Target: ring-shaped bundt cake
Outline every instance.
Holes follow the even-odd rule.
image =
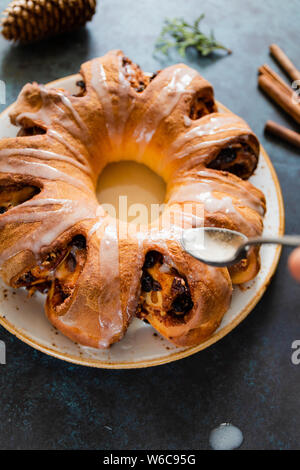
[[[95,191],[98,176],[108,163],[123,160],[133,160],[143,163],[162,176],[167,185],[165,213],[175,204],[179,208],[188,203],[200,205],[204,214],[201,225],[224,227],[242,232],[249,237],[262,233],[265,202],[263,194],[246,180],[256,168],[259,152],[258,140],[245,122],[230,112],[218,112],[211,85],[194,70],[183,64],[171,66],[151,76],[146,74],[119,51],[112,51],[103,57],[84,63],[81,68],[78,94],[74,95],[62,90],[47,88],[36,83],[25,85],[10,115],[12,123],[20,128],[17,138],[5,138],[0,141],[0,257],[2,279],[13,288],[26,287],[32,293],[36,290],[47,293],[46,312],[50,322],[69,338],[82,344],[102,349],[121,339],[134,316],[148,320],[161,334],[177,345],[185,346],[198,344],[212,334],[230,305],[232,286],[253,279],[260,267],[258,248],[251,249],[247,258],[229,270],[210,267],[188,255],[174,236],[161,236],[164,226],[153,236],[148,226],[136,236],[120,236],[123,223],[110,217],[97,202]],[[190,219],[190,226],[197,226],[198,220],[185,213]]]

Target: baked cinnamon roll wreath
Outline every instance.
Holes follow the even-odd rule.
[[[247,181],[256,168],[259,152],[258,140],[245,122],[230,112],[218,112],[211,85],[194,70],[182,64],[171,66],[151,76],[146,74],[119,51],[111,51],[107,55],[81,65],[78,95],[32,83],[24,86],[11,113],[11,122],[20,128],[17,138],[5,138],[0,141],[0,249],[1,276],[11,287],[26,287],[32,295],[36,290],[47,293],[46,314],[52,324],[74,341],[97,348],[106,348],[121,339],[134,315],[147,320],[165,337],[177,345],[184,346],[196,345],[210,336],[219,325],[230,304],[233,283],[239,284],[254,278],[260,267],[258,248],[253,249],[248,257],[230,270],[206,266],[184,252],[178,239],[173,233],[175,222],[166,230],[163,220],[154,237],[151,227],[145,227],[135,236],[124,236],[124,223],[110,217],[99,204],[95,195],[95,186],[100,173],[109,162],[133,159],[146,165],[163,177],[167,185],[165,212],[195,204],[202,209],[203,216],[200,221],[184,210],[191,226],[203,225],[224,227],[240,231],[248,236],[262,234],[265,199],[262,193]]]

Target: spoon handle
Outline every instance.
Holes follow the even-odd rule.
[[[300,246],[300,236],[298,235],[286,235],[281,237],[271,236],[265,236],[252,238],[245,242],[244,246],[259,244],[278,244],[292,246]]]

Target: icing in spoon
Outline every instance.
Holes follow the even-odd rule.
[[[285,235],[281,237],[271,236],[264,236],[252,238],[248,238],[242,233],[228,229],[212,227],[202,227],[184,230],[181,242],[185,251],[202,262],[212,266],[221,267],[234,265],[247,256],[247,252],[252,245],[261,244],[278,244],[294,246],[300,246],[300,236]]]

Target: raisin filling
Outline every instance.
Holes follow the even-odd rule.
[[[209,163],[208,168],[230,172],[243,179],[248,179],[251,175],[255,169],[257,164],[257,158],[254,152],[249,145],[242,143],[236,143],[222,149],[217,156],[213,161]]]
[[[186,280],[176,269],[167,265],[162,254],[156,251],[151,251],[146,254],[141,281],[141,292],[140,303],[137,315],[140,318],[145,319],[150,314],[159,316],[166,321],[176,322],[184,320],[186,315],[193,307],[193,302],[191,298],[190,290]]]
[[[189,115],[190,119],[195,120],[199,119],[204,116],[211,113],[215,112],[217,109],[214,101],[213,98],[208,98],[204,99],[203,97],[196,95],[191,105],[190,113]]]
[[[30,297],[37,291],[44,293],[48,293],[48,301],[53,309],[56,310],[72,295],[78,278],[86,261],[86,243],[85,239],[82,235],[78,235],[65,247],[49,253],[45,256],[41,263],[33,267],[28,271],[19,276],[15,283],[15,287],[25,287],[29,292]]]
[[[17,206],[31,199],[40,192],[40,188],[35,187],[30,185],[26,185],[21,183],[19,184],[15,184],[0,186],[0,215],[6,212],[12,208]]]
[[[76,85],[79,89],[78,93],[74,94],[73,95],[73,96],[78,97],[82,97],[86,95],[86,85],[84,81],[85,80],[78,80],[76,83]]]

